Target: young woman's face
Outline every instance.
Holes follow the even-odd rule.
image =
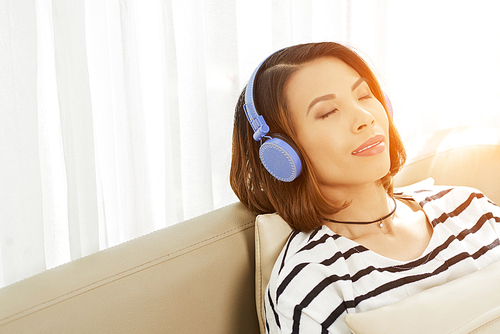
[[[312,167],[322,188],[329,187],[350,187],[377,182],[389,172],[390,166],[388,127],[388,118],[383,106],[373,95],[366,81],[353,69],[337,58],[325,57],[306,63],[291,76],[285,87],[286,97],[296,135],[296,140],[302,147],[312,163]]]

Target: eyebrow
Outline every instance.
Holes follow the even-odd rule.
[[[307,111],[306,116],[308,115],[313,106],[320,102],[331,100],[336,98],[336,94],[330,93],[332,94],[327,94],[316,98],[312,100],[308,107]],[[360,85],[364,82],[368,82],[366,78],[360,77],[351,87],[351,91],[353,91]]]

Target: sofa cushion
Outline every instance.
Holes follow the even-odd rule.
[[[345,321],[354,334],[419,334],[423,333],[430,334],[452,333],[457,334],[468,333],[487,334],[500,333],[500,263],[495,263],[478,271],[447,283],[424,291],[392,304],[370,311],[345,315]]]

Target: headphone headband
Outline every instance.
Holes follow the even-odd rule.
[[[301,173],[302,167],[300,156],[292,141],[282,134],[275,134],[272,136],[266,136],[270,130],[263,116],[259,115],[256,109],[254,99],[254,89],[255,79],[257,74],[265,60],[264,59],[254,71],[251,76],[245,90],[245,103],[243,107],[246,116],[254,132],[253,139],[260,142],[259,156],[263,165],[272,176],[281,181],[287,182],[291,182]],[[263,144],[262,141],[264,137],[268,138]]]
[[[261,66],[265,60],[259,64],[259,65],[254,71],[251,76],[245,90],[245,102],[244,106],[245,114],[254,132],[253,137],[255,141],[261,141],[264,136],[269,132],[269,127],[262,116],[258,114],[255,105],[253,97],[254,93],[254,86],[255,78]]]

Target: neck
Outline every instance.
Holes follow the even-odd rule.
[[[338,223],[341,222],[369,222],[380,219],[390,213],[394,208],[394,202],[386,192],[382,185],[368,185],[342,192],[340,196],[338,191],[335,200],[344,203],[350,203],[346,208],[332,215],[324,217],[338,222],[325,222],[325,225],[335,232],[350,238],[355,238],[370,232],[379,232],[379,224],[367,224],[369,225],[358,224]],[[392,215],[384,221],[384,225],[390,225],[392,221]]]
[[[368,225],[376,223],[379,224],[379,227],[383,227],[383,222],[387,219],[392,218],[392,217],[395,213],[397,207],[397,203],[393,197],[392,200],[394,205],[392,211],[387,214],[381,217],[374,220],[368,221],[339,221],[327,218],[323,219],[329,222],[342,224],[361,225]]]
[[[374,183],[370,184],[346,188],[336,187],[331,191],[332,195],[325,193],[332,202],[341,204],[346,203],[350,204],[346,208],[326,218],[336,219],[334,220],[353,221],[366,221],[373,220],[386,214],[391,210],[387,210],[388,207],[392,208],[392,203],[390,203],[390,197],[381,183]]]

